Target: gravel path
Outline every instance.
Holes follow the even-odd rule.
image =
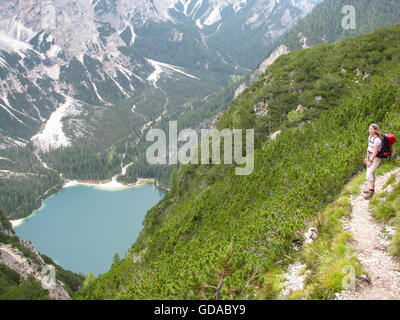
[[[400,263],[387,253],[388,240],[382,232],[383,225],[379,223],[372,217],[368,207],[369,201],[364,199],[361,194],[356,198],[351,200],[353,209],[350,220],[346,228],[353,236],[352,246],[356,251],[355,255],[361,262],[369,278],[357,279],[357,285],[355,290],[351,290],[345,291],[338,295],[336,299],[343,300],[400,300]],[[400,172],[400,167],[377,178],[375,188],[377,193],[381,191],[387,180],[392,174]]]

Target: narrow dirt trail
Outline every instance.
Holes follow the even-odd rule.
[[[363,266],[369,277],[370,283],[366,281],[359,283],[355,290],[350,290],[340,293],[337,298],[341,300],[400,300],[400,262],[395,260],[387,251],[387,241],[381,231],[383,226],[374,219],[368,209],[369,201],[364,199],[362,193],[354,199],[350,199],[353,208],[350,220],[347,229],[353,236],[354,241],[350,244],[356,251],[355,255],[359,260]],[[392,174],[400,172],[400,167],[383,175],[377,177],[375,187],[377,193],[381,191],[387,180]]]

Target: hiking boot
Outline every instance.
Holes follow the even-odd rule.
[[[362,187],[362,192],[365,193],[369,193],[370,191],[369,187],[366,185],[364,185],[363,189]]]
[[[364,194],[364,199],[367,200],[368,200],[373,196],[375,192],[372,190],[368,190],[368,192]]]

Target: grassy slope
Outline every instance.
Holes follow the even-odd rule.
[[[275,268],[278,260],[296,255],[292,244],[301,242],[305,225],[336,198],[342,188],[362,167],[368,124],[376,122],[386,129],[390,123],[392,132],[400,130],[399,97],[400,25],[357,38],[348,39],[337,45],[320,45],[308,50],[301,50],[282,57],[232,105],[219,122],[219,127],[256,128],[255,170],[251,176],[235,176],[233,166],[184,166],[173,176],[170,193],[156,206],[149,211],[144,222],[144,229],[136,243],[121,262],[113,266],[109,272],[101,276],[80,294],[80,298],[154,299],[201,298],[277,298],[277,291],[268,275]],[[260,118],[254,114],[252,106],[262,99],[266,100],[270,110],[268,116]],[[297,117],[287,119],[288,113],[296,109],[299,102],[308,108]],[[373,73],[366,81],[356,77],[354,72],[356,68]],[[268,133],[276,129],[285,129],[275,142],[270,142]],[[324,99],[318,103],[314,98],[320,94]],[[223,285],[220,290],[216,289],[222,280]],[[342,67],[346,69],[346,73],[341,72]]]
[[[386,184],[383,189],[384,191],[376,195],[371,199],[369,207],[372,212],[373,217],[379,221],[390,227],[394,228],[395,232],[391,238],[390,253],[395,256],[400,257],[400,182],[396,175],[392,175]],[[385,188],[390,185],[388,189]]]
[[[312,223],[318,230],[318,238],[311,243],[306,245],[300,252],[298,257],[299,261],[305,264],[309,273],[306,278],[304,289],[292,292],[286,299],[330,299],[335,297],[335,293],[340,292],[345,288],[341,287],[347,282],[343,279],[348,275],[349,266],[352,266],[357,276],[366,273],[359,261],[354,255],[354,250],[349,246],[348,242],[353,236],[344,229],[344,220],[350,218],[352,209],[350,197],[357,197],[360,192],[360,185],[365,182],[365,171],[357,175],[345,186],[340,194],[334,202],[325,207]],[[381,207],[386,207],[395,208],[393,224],[398,227],[398,223],[399,207],[394,207],[391,202],[396,196],[396,192],[393,192],[390,199],[386,201],[382,200],[381,193],[373,197],[370,202],[371,206],[376,208],[372,210],[381,211]],[[377,175],[383,174],[395,168],[400,166],[400,161],[397,160],[393,161],[386,161],[378,168]],[[283,281],[275,276],[274,283],[277,293],[282,287]],[[396,248],[397,242],[396,237],[393,237],[393,243],[392,248]],[[270,279],[273,273],[269,273]],[[276,274],[280,275],[280,271]],[[399,184],[397,188],[399,191]]]

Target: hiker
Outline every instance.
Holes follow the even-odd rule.
[[[363,190],[365,194],[364,198],[367,199],[371,198],[375,192],[375,176],[376,170],[380,164],[381,160],[378,156],[382,145],[382,141],[383,137],[379,128],[377,124],[371,124],[369,128],[369,140],[367,152],[364,162],[367,166],[366,178],[367,182],[367,188]]]

